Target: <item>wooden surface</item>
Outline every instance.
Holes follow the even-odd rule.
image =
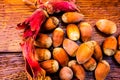
[[[0,80],[27,80],[24,68],[24,62],[23,57],[21,53],[21,49],[20,48],[19,43],[21,40],[21,38],[19,34],[21,34],[22,31],[17,31],[15,28],[17,24],[18,23],[23,21],[28,17],[29,17],[34,10],[30,9],[30,8],[23,4],[22,0],[0,0]],[[97,40],[101,44],[103,41],[107,36],[103,34],[96,30],[95,26],[95,22],[99,19],[104,18],[114,21],[117,25],[118,28],[116,33],[114,34],[113,35],[117,37],[120,33],[120,0],[77,0],[77,4],[80,8],[82,14],[83,13],[85,16],[85,21],[89,22],[93,27],[93,35],[92,40]],[[120,80],[120,65],[117,64],[113,57],[109,57],[105,56],[104,59],[105,59],[109,62],[111,66],[111,70],[109,74],[106,79],[107,80]],[[86,80],[94,80],[94,77],[92,72],[87,72],[86,75]],[[56,74],[55,74],[51,76],[55,79],[52,80],[59,80],[56,78]]]
[[[33,11],[34,10],[32,10],[26,6],[24,4],[22,1],[23,0],[0,0],[0,52],[17,52],[21,51],[19,44],[21,40],[21,38],[19,34],[19,33],[23,32],[21,31],[16,30],[16,25],[21,22],[29,16],[30,16]]]

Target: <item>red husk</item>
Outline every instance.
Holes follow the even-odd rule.
[[[29,38],[21,44],[23,55],[25,59],[26,64],[26,68],[27,72],[28,73],[30,77],[28,77],[34,80],[35,80],[42,79],[40,80],[44,79],[46,73],[45,72],[40,66],[38,62],[34,57],[35,52],[35,48],[33,42],[34,44],[34,39],[30,38]]]
[[[52,6],[53,6],[53,10],[56,12],[61,12],[62,11],[66,12],[70,11],[74,11],[78,10],[77,6],[72,2],[64,1],[60,2],[51,2]]]
[[[44,21],[45,21],[46,17],[44,10],[40,9],[37,9],[32,15],[32,16],[27,19],[22,23],[20,23],[16,26],[18,26],[18,29],[26,29],[24,31],[23,38],[25,38],[25,39],[29,37],[34,37],[35,39],[40,29],[40,27]]]
[[[40,66],[37,60],[34,59],[34,55],[35,51],[34,44],[33,44],[39,31],[42,24],[45,20],[46,19],[46,15],[44,11],[41,9],[37,9],[30,18],[26,19],[24,22],[17,25],[18,27],[16,28],[20,29],[24,29],[23,37],[25,40],[21,45],[22,50],[26,65],[26,72],[27,70],[29,80],[45,80],[43,79],[45,76],[45,72]]]
[[[49,0],[49,1],[45,3],[46,2],[42,3],[42,0],[38,0],[39,4],[44,4],[44,8],[45,6],[49,14],[57,13],[62,11],[63,12],[75,11],[79,11],[79,10],[75,4],[75,1],[77,0],[71,0],[68,2],[69,1],[57,0]]]

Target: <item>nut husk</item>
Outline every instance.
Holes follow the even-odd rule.
[[[109,36],[111,37],[108,37],[104,40],[103,45],[103,51],[105,55],[110,56],[114,55],[116,51],[117,47],[117,41],[115,37],[113,36]]]
[[[66,30],[68,38],[74,41],[79,40],[80,36],[80,32],[78,26],[74,24],[68,24]]]
[[[35,46],[42,48],[48,48],[52,45],[52,41],[51,37],[50,37],[46,34],[44,34],[40,33],[39,35],[38,33],[37,39],[34,43]]]
[[[39,3],[35,0],[22,0],[26,5],[27,3],[27,6],[33,9],[37,9],[38,5],[35,5]]]
[[[75,52],[78,48],[79,47],[78,44],[71,40],[66,38],[67,39],[64,39],[63,43],[63,47],[68,54],[69,55],[72,57],[74,57],[76,55]],[[71,45],[72,45],[72,46],[71,47]]]
[[[42,61],[47,60],[51,58],[51,52],[47,49],[36,48],[35,51],[35,59],[39,61]]]
[[[61,45],[63,41],[64,37],[64,31],[60,28],[56,28],[53,32],[52,36],[53,44],[54,47],[57,47]]]
[[[50,73],[54,73],[58,71],[59,67],[59,65],[57,61],[55,60],[47,60],[42,62],[41,61],[40,65],[46,72]]]
[[[120,50],[116,51],[116,52],[114,56],[115,60],[120,64]]]
[[[67,12],[63,14],[62,17],[62,21],[65,23],[76,23],[82,21],[84,19],[84,15],[80,13],[76,12]]]
[[[115,23],[112,21],[105,19],[101,19],[96,22],[96,26],[98,29],[99,30],[104,33],[107,34],[112,34],[116,32],[117,31],[117,27]]]
[[[94,71],[97,65],[97,64],[94,58],[91,57],[87,62],[83,64],[84,68],[89,71]]]
[[[77,64],[76,60],[73,60],[69,61],[68,65],[73,71],[73,72],[77,78],[77,79],[81,80],[85,80],[85,75],[86,77],[85,71],[83,67],[81,65]]]
[[[106,77],[110,71],[110,67],[109,63],[105,60],[103,60],[99,62],[95,70],[95,76],[96,80],[105,80]]]
[[[82,64],[86,62],[90,59],[94,52],[94,48],[96,44],[96,42],[94,41],[89,41],[81,44],[80,45],[77,50],[76,53],[76,59],[79,64]]]
[[[92,35],[92,27],[89,23],[85,22],[80,22],[79,25],[79,27],[81,35],[81,40],[84,42],[89,41],[91,39]]]
[[[53,51],[53,58],[59,62],[61,66],[67,66],[69,59],[69,58],[67,54],[63,48],[57,47],[58,48],[54,48]]]

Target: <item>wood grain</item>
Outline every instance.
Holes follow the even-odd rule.
[[[23,31],[20,31],[16,30],[16,25],[21,22],[23,22],[26,18],[30,16],[34,10],[23,4],[22,0],[0,0],[0,80],[27,80],[27,79],[24,67],[24,62],[22,54],[18,52],[21,52],[21,47],[20,49],[19,43],[21,42],[21,38],[20,36]],[[76,3],[79,7],[80,11],[85,15],[85,21],[89,22],[93,27],[93,33],[92,40],[97,40],[101,45],[103,41],[107,36],[98,31],[95,27],[95,23],[98,19],[105,18],[114,21],[117,25],[117,32],[114,34],[113,35],[117,37],[120,33],[120,1],[118,0],[77,0],[77,3]],[[113,57],[110,57],[104,56],[104,59],[108,61],[109,62],[111,66],[111,70],[109,74],[106,79],[107,80],[120,80],[120,74],[119,76],[120,70],[120,65],[116,63],[116,62]],[[86,72],[86,80],[94,80],[94,73],[92,72]],[[54,80],[59,80],[58,78],[58,74],[53,74],[51,75],[53,79]]]
[[[27,78],[24,67],[24,62],[23,57],[21,53],[1,53],[0,56],[0,80],[27,80]],[[108,61],[110,63],[111,67],[110,73],[109,74],[106,79],[107,80],[119,80],[120,78],[120,74],[119,76],[120,70],[120,65],[116,63],[116,61],[112,58],[114,57],[106,57],[105,55],[104,59]],[[85,80],[95,80],[94,77],[94,72],[90,72],[86,71],[86,76]],[[52,79],[53,80],[59,80],[58,75],[59,74],[53,74],[51,75]]]
[[[26,80],[27,79],[24,67],[24,62],[23,57],[21,53],[8,53],[10,54],[6,53],[1,53],[0,56],[0,80]]]
[[[21,49],[19,45],[20,41],[21,43],[21,39],[20,35],[22,31],[20,31],[16,30],[16,25],[21,22],[25,20],[26,18],[30,16],[33,11],[33,9],[32,11],[29,7],[25,6],[23,2],[21,1],[23,0],[0,0],[0,52],[17,52],[21,51]]]

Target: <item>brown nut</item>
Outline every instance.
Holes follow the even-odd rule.
[[[69,39],[64,39],[63,43],[63,47],[68,54],[72,57],[74,57],[76,55],[75,52],[78,48],[79,47],[78,44],[73,41]],[[71,47],[71,45],[72,45],[72,46]]]
[[[58,48],[54,48],[53,51],[53,58],[59,62],[61,66],[66,66],[68,64],[69,58],[67,54],[63,48],[57,47]]]
[[[101,61],[103,57],[102,51],[100,46],[98,42],[96,42],[96,43],[93,56],[94,56],[94,57],[97,61]]]
[[[73,77],[73,71],[70,69],[72,68],[70,68],[66,66],[62,68],[59,73],[59,76],[61,80],[71,80]]]
[[[73,72],[77,78],[77,79],[81,80],[85,80],[85,75],[86,77],[85,71],[83,67],[81,65],[77,64],[76,60],[73,60],[69,61],[68,65],[73,71]]]
[[[120,64],[120,51],[117,51],[114,56],[115,60]]]
[[[81,38],[83,42],[89,41],[91,39],[92,33],[92,27],[89,23],[85,22],[81,22],[79,25],[80,32],[81,34]]]
[[[52,45],[52,41],[51,37],[50,37],[46,34],[42,34],[41,32],[38,36],[38,37],[34,44],[35,44],[35,46],[43,48],[48,48]]]
[[[80,13],[76,12],[67,12],[63,14],[62,17],[62,21],[65,23],[74,23],[79,22],[84,19],[84,15]]]
[[[96,80],[105,80],[106,77],[110,71],[110,67],[109,63],[105,60],[103,60],[99,62],[95,70],[95,76]]]
[[[35,59],[39,61],[47,60],[51,58],[51,52],[47,49],[36,48],[35,51]]]
[[[98,29],[99,30],[104,33],[107,34],[112,34],[116,32],[117,31],[117,27],[115,23],[109,20],[105,19],[101,19],[96,22],[96,26]]]
[[[80,36],[80,32],[78,26],[74,24],[70,24],[66,26],[68,27],[66,29],[68,38],[75,41],[78,40],[79,40]]]
[[[115,54],[117,47],[117,41],[115,37],[113,36],[109,36],[111,37],[106,38],[103,43],[103,50],[104,54],[108,55],[106,56],[111,56]]]
[[[95,70],[95,69],[97,65],[97,64],[94,58],[91,57],[87,62],[83,64],[83,65],[86,70],[91,71]]]
[[[59,67],[59,65],[57,61],[55,60],[47,60],[42,62],[41,61],[40,65],[46,72],[50,73],[54,73],[58,71]]]
[[[87,41],[89,42],[82,43],[78,48],[76,52],[76,59],[79,64],[82,64],[86,62],[90,59],[94,52],[94,48],[96,44],[96,42],[94,41]]]
[[[120,34],[118,37],[118,48],[120,51]]]
[[[56,28],[53,32],[52,36],[53,42],[53,46],[56,47],[60,46],[62,44],[64,37],[64,31],[60,28]]]
[[[51,17],[47,19],[45,24],[44,25],[45,30],[52,30],[56,28],[59,23],[59,21],[56,17],[52,16],[54,17]]]

